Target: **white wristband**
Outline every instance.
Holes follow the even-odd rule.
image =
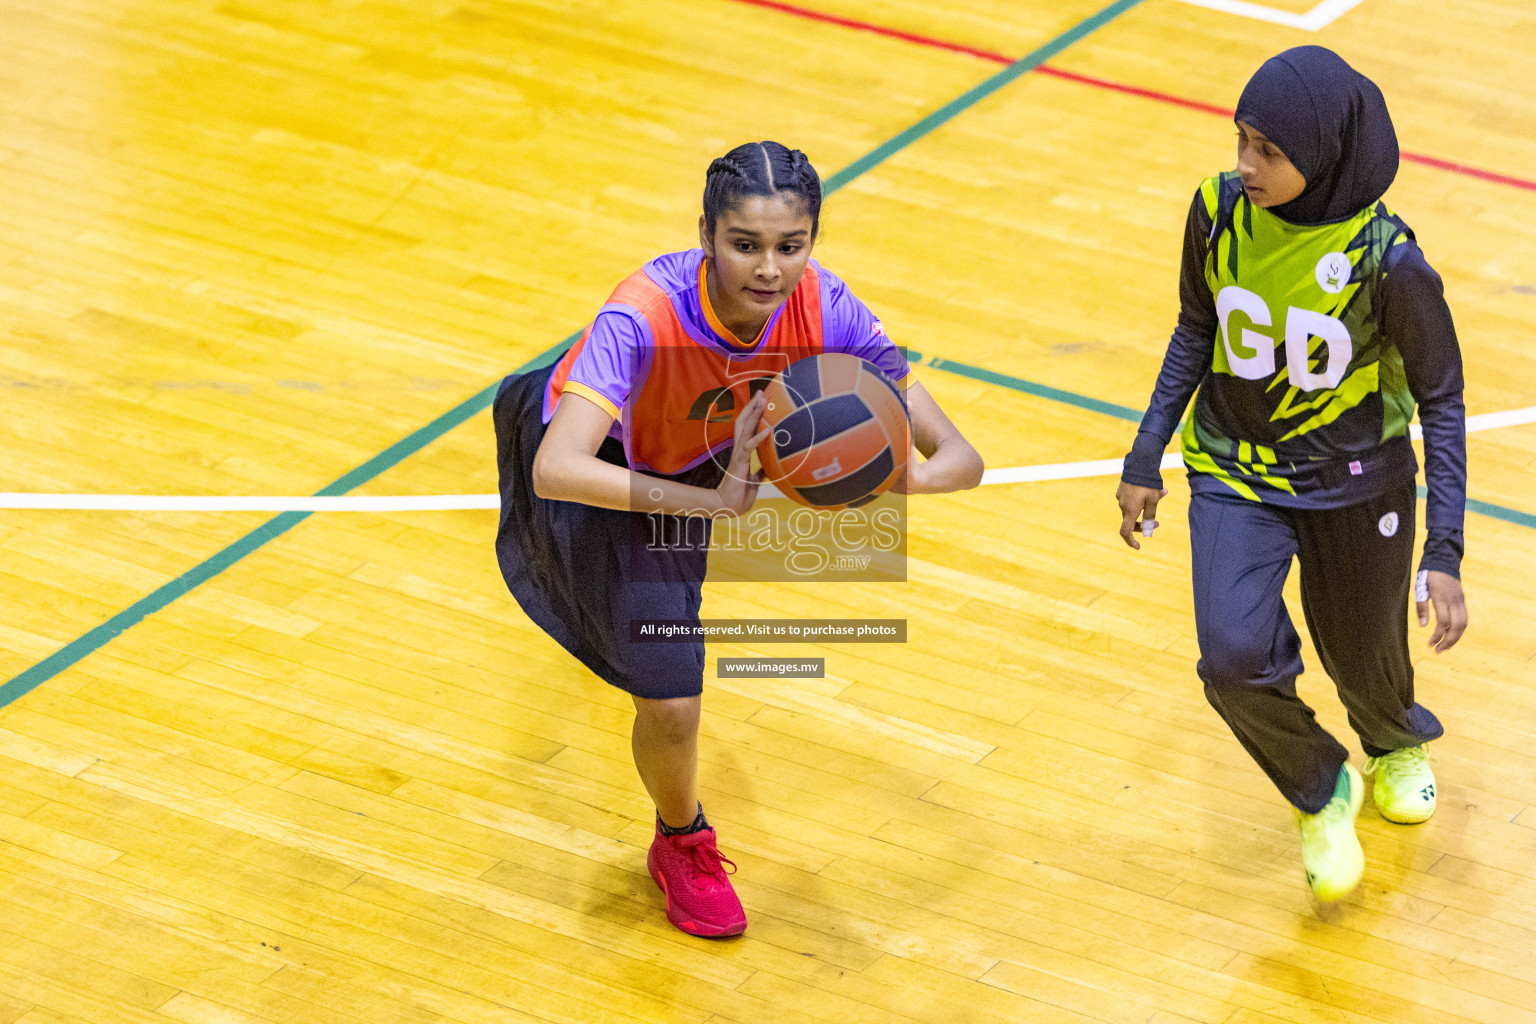
[[[1421,603],[1429,600],[1429,596],[1427,583],[1428,575],[1428,570],[1420,570],[1417,574],[1415,584],[1415,600]]]

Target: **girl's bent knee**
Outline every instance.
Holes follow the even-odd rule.
[[[697,735],[700,713],[700,698],[694,697],[663,699],[652,699],[635,697],[634,701],[637,715],[647,730],[672,744],[690,743]]]

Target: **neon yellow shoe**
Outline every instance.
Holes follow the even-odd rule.
[[[1320,901],[1334,902],[1349,894],[1361,880],[1364,864],[1363,851],[1353,827],[1363,799],[1363,783],[1358,772],[1347,762],[1340,770],[1333,798],[1321,811],[1309,815],[1293,807],[1301,832],[1303,864],[1309,884]]]
[[[1396,823],[1419,823],[1432,816],[1436,808],[1436,791],[1435,778],[1424,747],[1420,745],[1396,750],[1377,758],[1367,758],[1363,772],[1375,775],[1373,798],[1381,817]]]

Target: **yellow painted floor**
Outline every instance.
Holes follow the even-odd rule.
[[[114,637],[90,632],[268,522],[271,514],[0,510],[0,681],[48,678],[0,708],[0,1024],[415,1022],[1207,1022],[1536,1022],[1536,638],[1527,593],[1536,565],[1536,423],[1472,434],[1470,497],[1505,516],[1468,512],[1465,577],[1473,628],[1452,653],[1419,658],[1419,695],[1449,727],[1433,748],[1442,799],[1432,822],[1407,828],[1361,813],[1368,872],[1357,894],[1331,910],[1310,902],[1289,810],[1204,702],[1196,676],[1183,479],[1171,472],[1162,529],[1139,556],[1120,546],[1113,477],[1008,485],[912,502],[907,584],[710,585],[708,617],[906,617],[907,645],[714,646],[709,653],[825,656],[826,679],[706,681],[702,792],[751,919],[743,939],[711,943],[672,930],[643,864],[653,813],[630,763],[628,699],[584,671],[519,612],[494,566],[494,511],[312,514]],[[734,0],[326,0],[0,0],[0,492],[312,495],[579,330],[621,278],[652,255],[693,245],[704,166],[738,142],[771,137],[804,149],[827,178],[1002,69],[986,58]],[[1173,322],[1183,217],[1196,184],[1234,161],[1230,120],[1154,99],[1033,72],[969,107],[829,197],[818,256],[878,312],[891,336],[924,354],[1133,408],[1146,402]],[[1060,70],[1228,109],[1264,57],[1306,41],[1334,47],[1384,88],[1406,151],[1511,178],[1536,178],[1536,15],[1523,0],[1367,0],[1315,34],[1173,0],[1145,0],[1049,59]],[[1388,196],[1444,279],[1465,354],[1469,414],[1536,407],[1536,189],[1409,161]],[[1133,423],[929,366],[920,377],[995,468],[1119,457]],[[1100,0],[797,0],[797,7],[983,51],[1022,57],[1097,13]],[[496,490],[489,415],[481,412],[360,486],[360,495],[484,494]],[[1302,691],[1339,736],[1349,730],[1309,647]],[[52,675],[34,667],[65,648],[89,653]]]

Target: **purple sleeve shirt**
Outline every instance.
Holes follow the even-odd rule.
[[[823,281],[824,351],[852,354],[873,363],[903,390],[911,384],[910,368],[903,352],[886,335],[881,323],[861,300],[857,298],[842,280],[823,268],[819,268]]]
[[[624,304],[609,304],[600,311],[564,386],[601,406],[616,419],[610,435],[620,437],[622,412],[637,381],[643,379],[653,341],[648,321],[638,310]],[[904,353],[887,337],[879,320],[852,292],[844,282],[818,264],[823,314],[823,351],[853,354],[874,364],[902,389],[913,380]],[[715,333],[702,310],[698,268],[704,254],[698,250],[660,257],[647,265],[646,271],[666,293],[688,333],[725,351],[740,351]],[[764,344],[771,344],[777,315],[766,325]],[[553,408],[545,409],[545,422],[553,415]]]
[[[636,373],[650,344],[649,329],[644,320],[627,307],[606,307],[597,317],[583,347],[572,367],[568,380],[595,392],[612,405],[607,411],[616,416],[628,400]]]

